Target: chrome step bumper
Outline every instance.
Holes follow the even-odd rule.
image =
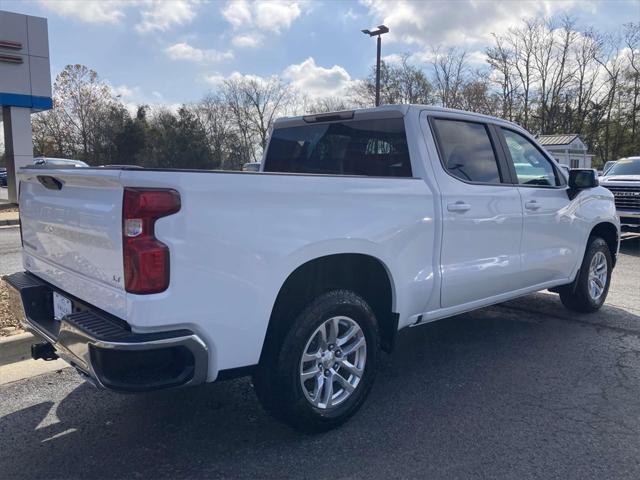
[[[53,345],[56,354],[93,380],[97,385],[113,390],[127,392],[137,392],[199,384],[204,382],[207,374],[208,354],[206,345],[194,332],[185,329],[141,334],[132,332],[130,326],[124,321],[97,309],[56,288],[32,274],[24,271],[3,277],[9,288],[9,301],[12,312],[26,328]],[[71,300],[73,312],[65,316],[59,321],[54,319],[52,298],[54,290]]]

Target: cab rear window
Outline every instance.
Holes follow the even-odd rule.
[[[360,120],[307,125],[276,129],[272,134],[265,160],[263,171],[294,173],[396,177],[411,177],[412,173],[403,118],[399,119]]]

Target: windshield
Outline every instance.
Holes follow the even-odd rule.
[[[619,160],[606,172],[607,176],[620,175],[640,175],[640,158],[635,159],[623,159]]]

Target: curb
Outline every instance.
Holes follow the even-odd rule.
[[[37,341],[33,335],[27,332],[0,339],[0,366],[6,365],[31,358],[30,347],[33,343],[37,343]]]

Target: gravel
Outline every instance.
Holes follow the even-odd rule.
[[[9,306],[8,289],[4,282],[0,282],[0,337],[11,335],[21,332],[20,331],[19,323],[15,317],[10,313]]]

